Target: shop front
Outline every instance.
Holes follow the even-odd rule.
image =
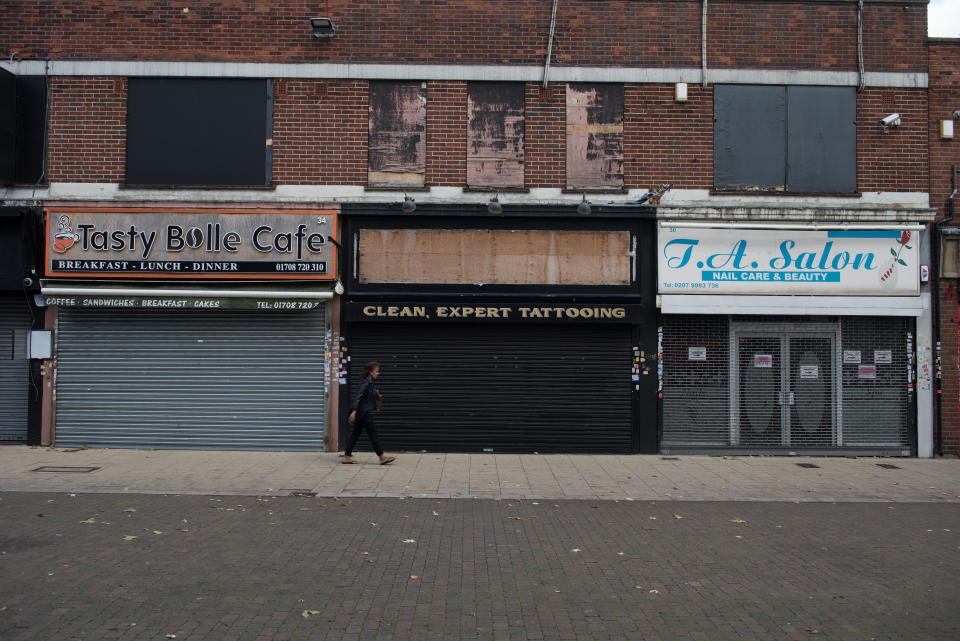
[[[42,285],[43,302],[56,310],[53,442],[59,446],[282,450],[324,450],[331,372],[330,346],[335,328],[329,309],[336,277],[336,212],[293,210],[114,210],[52,209],[47,212],[47,278]]]
[[[922,320],[926,307],[920,288],[920,225],[827,226],[741,225],[660,222],[658,246],[662,328],[662,451],[666,453],[709,451],[825,455],[831,454],[916,455],[919,435],[929,430],[918,426],[918,394],[930,394],[929,369],[923,370],[929,338]]]
[[[38,443],[39,433],[39,361],[30,357],[31,338],[37,338],[33,343],[34,350],[40,348],[39,335],[34,335],[33,330],[39,326],[40,313],[35,304],[34,295],[39,289],[38,231],[40,212],[33,207],[1,207],[0,212],[0,444]]]
[[[657,446],[656,381],[656,316],[651,253],[636,250],[653,246],[652,221],[621,217],[569,218],[547,209],[507,216],[382,217],[352,216],[347,224],[351,249],[349,295],[344,305],[346,370],[340,407],[346,407],[361,378],[364,362],[379,361],[384,403],[378,422],[383,447],[395,451],[495,452],[652,452]],[[343,428],[339,437],[344,443],[349,433]]]

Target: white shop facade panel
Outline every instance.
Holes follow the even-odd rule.
[[[54,442],[57,446],[261,450],[324,450],[333,362],[329,304],[335,294],[336,260],[335,246],[336,212],[305,210],[198,210],[119,209],[47,211],[47,278],[42,282],[42,303],[56,308],[55,347]]]
[[[918,397],[930,391],[929,369],[923,369],[923,320],[929,307],[927,294],[921,292],[921,225],[722,224],[660,221],[658,228],[658,295],[661,315],[660,396],[662,407],[661,452],[915,456],[931,427],[918,419]]]

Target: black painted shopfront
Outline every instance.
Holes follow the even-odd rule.
[[[384,404],[377,421],[383,446],[390,451],[497,452],[592,452],[603,453],[656,452],[658,440],[655,298],[652,294],[652,223],[631,208],[631,216],[562,217],[549,210],[534,210],[537,215],[494,217],[488,215],[381,217],[365,211],[348,219],[346,238],[350,244],[350,281],[343,313],[347,378],[341,388],[341,414],[345,414],[368,361],[379,361]],[[584,283],[593,276],[578,275],[568,260],[586,243],[612,240],[626,249],[622,282]],[[556,256],[562,263],[548,283],[503,282],[538,279],[523,275],[536,271],[541,250],[547,264]],[[471,261],[525,265],[505,278],[494,266],[486,275],[496,282],[466,282],[484,268],[471,266]],[[348,436],[346,421],[341,420],[340,449]],[[405,262],[427,265],[423,273],[401,264]],[[381,277],[394,275],[407,282],[382,282]],[[365,261],[383,261],[379,268],[365,268]],[[364,436],[359,449],[369,447]]]

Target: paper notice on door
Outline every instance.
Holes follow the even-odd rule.
[[[703,361],[707,360],[707,348],[698,346],[699,347],[688,347],[688,360],[693,361]]]
[[[818,379],[819,375],[819,369],[817,365],[801,365],[799,375],[800,373],[800,379]]]
[[[892,364],[892,350],[874,350],[874,364]]]
[[[860,365],[858,369],[858,378],[863,379],[876,379],[877,375],[877,369],[875,365]]]
[[[861,352],[858,350],[843,350],[843,362],[850,364],[857,364],[861,363]]]
[[[773,364],[773,356],[769,354],[755,354],[753,358],[753,363],[755,368],[772,368]]]

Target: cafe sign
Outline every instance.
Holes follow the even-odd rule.
[[[663,294],[745,294],[919,296],[919,232],[915,227],[883,230],[859,228],[818,230],[788,229],[751,229],[720,227],[712,228],[673,226],[662,222],[658,236],[658,293]]]
[[[336,212],[324,210],[221,210],[119,209],[102,210],[69,208],[47,210],[46,275],[57,277],[219,279],[277,279],[320,280],[336,278],[336,247],[332,241],[336,228]]]

